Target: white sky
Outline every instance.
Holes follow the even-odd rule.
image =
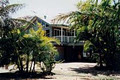
[[[61,13],[66,13],[68,12],[77,10],[76,5],[80,0],[10,0],[11,3],[24,3],[25,5],[26,6],[13,15],[15,17],[20,17],[32,15],[35,15],[41,18],[45,17],[43,16],[45,15],[47,16],[46,21],[50,22],[52,20],[50,19],[56,18],[54,17]]]

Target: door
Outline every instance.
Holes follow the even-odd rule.
[[[66,62],[78,62],[82,60],[83,52],[83,47],[81,46],[74,46],[76,47],[70,46],[66,46],[65,50],[65,54],[64,52],[65,56],[64,57]]]

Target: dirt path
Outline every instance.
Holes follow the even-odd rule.
[[[94,69],[92,68],[97,64],[95,63],[63,63],[59,64],[56,64],[56,66],[54,70],[52,71],[56,74],[52,77],[50,77],[54,79],[49,79],[49,80],[102,80],[104,79],[104,80],[108,79],[109,80],[109,79],[114,80],[120,80],[120,79],[119,75],[112,75],[106,74],[109,72],[102,72],[104,71],[100,72],[102,71],[97,71]],[[43,80],[48,80],[47,78]]]
[[[89,67],[90,68],[95,66],[97,64],[95,63],[63,63],[61,64],[57,64],[54,70],[53,71],[56,75],[54,76],[58,79],[56,80],[84,80],[88,78],[86,77],[91,77],[91,75],[87,74],[87,75],[79,73],[78,71],[77,73],[77,69],[82,68],[88,67],[87,68]]]
[[[115,73],[111,71],[98,71],[93,68],[96,64],[97,63],[84,63],[78,62],[80,63],[64,63],[56,64],[56,65],[52,72],[56,74],[52,76],[46,76],[46,78],[42,79],[37,79],[39,78],[33,79],[22,79],[23,80],[120,80],[120,74],[115,74],[117,73],[113,74]],[[5,71],[4,69],[0,69],[0,72],[4,71],[7,72],[7,70]],[[112,72],[112,74],[108,74],[111,72]],[[11,80],[17,80],[15,79],[13,79]],[[21,79],[17,79],[18,80],[22,80]]]

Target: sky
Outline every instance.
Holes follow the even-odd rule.
[[[13,3],[19,3],[19,4],[21,3],[25,5],[25,7],[24,7],[20,10],[16,12],[16,13],[11,16],[16,17],[30,16],[34,16],[35,15],[43,19],[45,15],[46,17],[46,19],[45,20],[49,22],[53,19],[58,15],[62,13],[66,13],[77,10],[76,5],[80,0],[10,0],[11,5]]]

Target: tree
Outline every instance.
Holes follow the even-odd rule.
[[[41,62],[43,62],[45,66],[45,71],[50,73],[53,68],[55,61],[54,57],[57,52],[56,48],[53,46],[52,42],[56,42],[60,43],[56,39],[45,37],[45,32],[41,29],[43,28],[39,28],[39,30],[35,31],[32,29],[29,30],[29,33],[26,33],[23,28],[25,27],[18,27],[18,21],[23,21],[24,23],[24,20],[22,20],[14,19],[10,18],[9,13],[12,13],[22,5],[18,4],[8,5],[7,6],[8,2],[3,2],[0,11],[1,12],[0,15],[1,19],[0,24],[0,58],[0,66],[6,65],[13,64],[17,65],[17,67],[19,70],[19,72],[35,72],[35,66]],[[34,26],[33,24],[32,26]],[[31,25],[31,22],[30,23]]]
[[[36,31],[35,31],[31,28],[29,32],[31,33],[29,33],[24,35],[25,40],[26,42],[24,43],[25,47],[23,47],[25,52],[26,52],[27,58],[26,65],[28,65],[30,64],[27,64],[31,61],[34,63],[33,69],[32,71],[36,70],[35,69],[35,65],[38,61],[40,65],[41,62],[43,62],[45,66],[45,70],[44,68],[43,71],[48,72],[50,73],[53,68],[52,68],[55,63],[55,55],[57,52],[56,48],[53,46],[52,42],[55,42],[59,44],[59,41],[53,38],[46,37],[45,35],[45,31],[42,30],[42,28],[40,28]],[[32,64],[31,62],[31,66],[29,70],[31,70]],[[27,66],[27,70],[28,70],[28,66]],[[31,59],[30,58],[31,56]]]
[[[116,69],[114,68],[117,67],[114,61],[116,58],[116,56],[115,55],[119,53],[120,49],[119,48],[120,41],[119,36],[120,35],[119,28],[120,24],[119,23],[120,19],[119,15],[120,11],[119,0],[118,2],[114,0],[101,0],[100,4],[99,2],[98,4],[98,0],[86,0],[88,1],[78,3],[77,8],[78,6],[78,11],[72,12],[68,14],[64,14],[60,15],[55,19],[58,21],[67,20],[68,24],[69,22],[72,27],[70,27],[76,29],[77,33],[77,40],[86,40],[90,41],[95,48],[95,49],[99,54],[99,61],[100,67],[104,67],[103,66],[104,63],[108,68],[112,69]],[[117,64],[119,64],[118,62]]]
[[[10,45],[13,43],[13,39],[12,41],[11,39],[13,35],[11,33],[12,29],[16,28],[15,22],[16,23],[14,19],[10,18],[9,14],[11,13],[15,13],[14,12],[22,7],[22,4],[16,4],[8,5],[9,3],[9,1],[7,0],[2,1],[4,0],[0,1],[0,55],[2,62],[0,62],[0,64],[4,65],[9,63],[10,59],[11,58],[7,58],[11,56],[9,53],[14,51],[10,50],[14,47]],[[5,56],[7,57],[3,57],[3,55]]]

